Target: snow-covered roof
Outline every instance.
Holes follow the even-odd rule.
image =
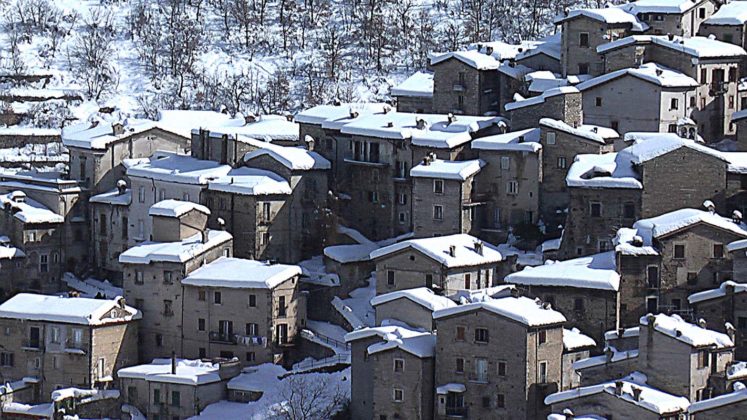
[[[142,177],[162,181],[186,184],[197,184],[204,185],[214,178],[226,175],[232,168],[228,165],[224,165],[214,161],[197,159],[193,157],[172,152],[158,151],[147,159],[127,160],[126,164],[128,177]]]
[[[747,238],[747,226],[743,223],[736,224],[732,219],[723,217],[717,214],[706,211],[695,209],[686,208],[680,209],[654,217],[640,220],[634,223],[633,228],[637,230],[637,235],[643,239],[644,246],[652,243],[652,239],[664,237],[670,234],[699,223],[704,223],[712,226],[732,233],[735,235]]]
[[[537,46],[542,41],[523,41],[519,44],[510,44],[500,41],[492,41],[490,42],[482,42],[470,44],[467,49],[477,51],[481,53],[490,55],[497,60],[512,60],[520,53],[530,48]]]
[[[133,135],[139,134],[154,128],[160,128],[157,122],[149,120],[140,120],[133,119],[120,122],[123,127],[123,132],[120,134],[115,134],[114,125],[108,122],[99,120],[87,121],[69,125],[63,128],[61,135],[62,142],[65,146],[99,150],[106,149],[108,145],[119,140],[127,138]]]
[[[639,179],[640,177],[633,168],[632,162],[623,155],[616,153],[607,153],[603,154],[593,154],[577,155],[566,176],[566,184],[570,187],[593,188],[613,188],[642,189],[643,185]]]
[[[605,332],[604,337],[606,341],[619,339],[621,338],[625,338],[638,337],[640,333],[640,327],[634,327],[622,329],[622,331],[618,330],[611,330]]]
[[[343,125],[353,120],[373,114],[388,112],[392,109],[388,104],[382,103],[344,103],[337,105],[320,105],[303,111],[295,115],[295,122],[320,125],[325,128],[334,128],[338,129]]]
[[[366,261],[370,261],[371,257],[371,252],[379,248],[379,244],[371,243],[361,244],[338,245],[326,247],[324,249],[324,255],[333,260],[342,263],[346,263]]]
[[[583,359],[578,360],[572,363],[573,370],[579,370],[601,366],[608,364],[613,364],[625,362],[631,362],[639,356],[639,350],[637,349],[622,351],[618,351],[612,346],[605,346],[605,352],[611,352],[611,355],[604,354]]]
[[[159,127],[175,133],[187,138],[191,138],[191,133],[193,129],[206,128],[223,124],[232,119],[229,114],[211,111],[197,110],[159,110],[157,123]]]
[[[611,251],[584,257],[561,261],[547,261],[544,266],[526,267],[522,270],[506,276],[505,281],[511,283],[532,286],[568,287],[615,291],[619,289],[620,277],[616,270],[615,252]]]
[[[692,78],[678,71],[667,68],[656,63],[646,63],[637,68],[627,68],[614,71],[594,78],[581,83],[575,86],[582,92],[621,77],[628,75],[659,86],[667,88],[694,88],[699,86],[699,83]]]
[[[130,206],[132,198],[132,194],[131,189],[127,189],[120,194],[119,189],[116,188],[112,190],[93,196],[89,200],[89,202],[94,203],[109,204],[113,205],[126,206]]]
[[[435,356],[436,335],[428,332],[423,332],[418,334],[414,334],[410,336],[401,337],[396,334],[387,334],[383,337],[383,341],[370,345],[367,349],[367,353],[370,355],[394,349],[400,349],[413,355],[420,358],[427,358]]]
[[[577,127],[571,126],[563,121],[551,119],[552,118],[542,118],[539,122],[540,126],[541,126],[565,132],[574,136],[582,138],[602,144],[607,144],[612,140],[621,136],[614,130],[610,128],[593,125],[581,125]]]
[[[24,258],[26,255],[22,250],[11,245],[10,240],[7,236],[0,236],[0,260],[5,259]]]
[[[439,178],[453,180],[464,181],[475,175],[485,166],[485,162],[479,159],[462,161],[456,161],[436,159],[426,164],[422,162],[414,167],[410,170],[410,176],[417,178]]]
[[[747,291],[747,283],[737,283],[730,280],[722,283],[718,288],[707,290],[689,295],[688,297],[688,301],[691,305],[696,303],[719,298],[727,295],[727,288],[733,288],[734,293],[742,293]]]
[[[21,191],[13,191],[6,194],[0,194],[0,204],[4,208],[9,207],[12,211],[14,217],[24,223],[32,224],[49,223],[64,223],[64,217],[55,213],[42,204],[32,199],[27,197],[25,193]]]
[[[182,263],[200,255],[226,242],[233,240],[231,234],[225,231],[213,230],[207,232],[207,240],[204,244],[201,239],[202,235],[199,233],[181,241],[173,242],[157,242],[147,241],[133,247],[120,254],[119,259],[119,263],[140,264],[147,264],[158,261]]]
[[[210,210],[206,207],[202,205],[188,201],[184,201],[172,199],[168,199],[157,202],[149,208],[149,216],[157,216],[178,218],[192,211],[197,211],[207,215],[211,214]]]
[[[638,22],[635,16],[617,7],[606,7],[608,8],[586,9],[578,9],[569,11],[567,15],[557,16],[554,22],[556,25],[581,16],[585,17],[609,24],[637,24]]]
[[[643,13],[674,14],[682,14],[693,8],[704,1],[700,0],[696,2],[689,0],[638,0],[619,6],[624,10],[635,15]]]
[[[747,401],[747,387],[739,381],[734,384],[734,390],[730,393],[720,395],[712,398],[694,402],[689,407],[688,413],[692,415],[701,412],[718,409],[718,408]]]
[[[722,156],[729,162],[727,169],[728,172],[738,174],[747,174],[747,152],[722,152]]]
[[[723,161],[728,162],[721,152],[688,139],[684,139],[673,133],[644,133],[630,132],[625,134],[625,141],[635,140],[636,143],[619,151],[619,156],[624,156],[636,165],[640,164],[678,149],[682,147],[686,147],[717,158]]]
[[[519,81],[523,82],[526,74],[530,73],[534,70],[529,67],[511,62],[504,62],[498,67],[498,72]]]
[[[456,383],[447,383],[447,384],[436,387],[436,393],[440,395],[444,395],[450,393],[462,393],[466,391],[466,387],[464,384]]]
[[[256,168],[242,167],[230,170],[228,174],[208,181],[208,189],[212,190],[245,195],[269,195],[274,194],[287,195],[292,193],[292,189],[286,180],[273,172]]]
[[[637,44],[645,44],[649,43],[681,52],[697,58],[715,58],[738,57],[743,56],[747,54],[743,48],[736,45],[701,36],[689,37],[675,37],[671,40],[666,36],[638,35],[633,35],[604,44],[597,47],[597,53],[603,53],[621,47]]]
[[[576,87],[568,86],[559,87],[544,91],[541,95],[535,96],[530,98],[508,103],[504,106],[506,111],[512,111],[521,108],[537,105],[544,103],[547,99],[555,96],[576,93],[581,93]]]
[[[446,236],[416,239],[412,239],[393,244],[376,250],[371,253],[371,259],[377,259],[410,248],[423,254],[449,268],[480,265],[500,262],[503,258],[500,252],[494,246],[468,234],[456,234]],[[477,242],[482,244],[482,253],[477,252],[476,247]],[[455,247],[454,257],[450,253],[450,245]]]
[[[628,380],[621,380],[622,390],[619,396],[616,392],[615,381],[606,382],[597,385],[587,386],[577,388],[552,394],[546,397],[544,401],[547,406],[597,394],[604,392],[625,402],[633,404],[648,411],[661,415],[675,414],[685,412],[688,408],[690,404],[687,398],[679,396],[672,395],[651,387],[642,383],[633,382]],[[633,392],[634,388],[640,390],[640,395],[638,399],[635,398]]]
[[[434,82],[433,81],[433,73],[418,71],[398,85],[391,88],[390,91],[391,96],[418,97],[431,98],[433,95]]]
[[[115,308],[119,307],[119,298],[109,300],[74,297],[70,298],[27,293],[20,293],[0,305],[0,318],[53,322],[84,325],[104,325],[109,323],[126,322],[133,320],[140,319],[142,315],[138,310],[129,306],[125,306],[126,316],[112,318],[107,316]]]
[[[731,252],[740,250],[744,250],[747,246],[747,239],[743,240],[740,240],[729,243],[727,246],[728,251]]]
[[[272,289],[289,279],[301,275],[301,268],[295,265],[271,264],[259,261],[237,258],[221,257],[201,267],[191,273],[180,282],[185,285],[204,287],[210,287],[268,289]]]
[[[744,25],[747,21],[747,3],[740,1],[734,1],[721,5],[717,11],[701,24],[708,25]]]
[[[391,112],[384,114],[372,114],[348,123],[341,128],[341,132],[347,134],[398,140],[410,139],[414,145],[420,146],[442,148],[452,148],[468,142],[473,139],[471,134],[494,125],[504,125],[506,120],[501,117],[481,117],[457,115],[450,123],[448,115],[436,114],[423,114],[396,112]],[[416,126],[421,119],[424,123],[424,127],[420,129]]]
[[[478,138],[472,141],[471,148],[477,150],[514,151],[537,153],[542,147],[540,140],[540,128],[530,128],[524,130],[509,132],[501,134]]]
[[[743,109],[735,112],[732,115],[732,121],[735,122],[747,118],[747,109]],[[740,83],[740,88],[739,90],[742,91],[741,85],[747,87],[747,84],[741,84],[744,82]]]
[[[570,329],[563,329],[563,343],[565,351],[575,351],[581,349],[586,349],[596,347],[596,342],[590,337],[582,333],[579,329],[574,327]]]
[[[433,314],[434,319],[438,319],[477,310],[486,310],[501,316],[523,324],[529,327],[535,327],[560,324],[564,323],[566,319],[561,313],[550,308],[543,306],[542,302],[524,297],[504,297],[496,299],[489,299],[479,302],[465,304],[436,311]]]
[[[454,58],[478,70],[496,70],[500,65],[500,61],[491,55],[486,54],[475,50],[469,50],[465,51],[455,51],[439,54],[431,54],[430,61],[431,65],[436,65],[449,59]]]
[[[521,53],[516,56],[517,61],[529,58],[536,55],[543,54],[555,59],[560,60],[561,56],[562,38],[561,39],[562,32],[560,30],[554,34],[546,37],[537,43],[535,47]]]
[[[721,349],[734,347],[734,343],[728,335],[701,327],[697,325],[686,322],[678,315],[669,315],[663,314],[653,315],[649,314],[640,318],[640,326],[649,326],[650,322],[653,322],[653,328],[657,331],[670,337],[694,347],[713,347]]]
[[[151,363],[133,366],[124,368],[117,371],[117,376],[121,378],[141,379],[148,382],[161,383],[167,383],[197,386],[221,381],[219,373],[219,365],[199,360],[176,359],[176,373],[172,375],[172,363],[171,359],[165,358],[160,359],[154,359]]]
[[[203,127],[211,132],[211,136],[215,134],[226,134],[236,136],[245,136],[258,140],[267,142],[280,141],[288,141],[295,142],[299,140],[299,124],[281,115],[263,115],[252,118],[246,118],[240,115],[236,115],[238,117]]]
[[[331,163],[317,152],[311,151],[303,147],[280,146],[264,142],[252,142],[258,149],[245,154],[244,161],[249,166],[251,166],[251,160],[260,156],[269,156],[276,160],[290,170],[325,170],[331,168]]]
[[[369,301],[373,307],[399,299],[407,299],[426,308],[431,311],[457,306],[452,300],[446,297],[437,295],[430,289],[426,287],[421,287],[417,288],[401,290],[378,295]]]

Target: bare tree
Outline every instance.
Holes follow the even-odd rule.
[[[98,8],[92,10],[90,15],[84,22],[83,33],[76,36],[72,48],[68,50],[68,59],[72,70],[75,71],[86,87],[87,95],[91,98],[98,100],[104,92],[115,87],[117,83],[117,74],[112,64],[114,30],[113,32],[111,13]]]
[[[345,406],[348,400],[346,394],[339,385],[333,383],[330,376],[316,376],[312,378],[307,375],[294,375],[286,378],[281,394],[285,402],[279,410],[277,418],[291,420],[313,420],[330,419]]]

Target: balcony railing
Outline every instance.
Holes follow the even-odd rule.
[[[715,82],[710,83],[710,91],[712,96],[717,96],[722,95],[726,93],[728,89],[728,85],[727,82],[723,81],[719,81]]]
[[[253,346],[258,346],[267,347],[267,338],[262,336],[250,336],[221,332],[216,332],[214,331],[209,333],[209,339],[211,342],[225,344],[236,344],[243,345],[248,347]]]
[[[489,381],[489,377],[487,373],[483,374],[478,374],[473,372],[468,374],[468,379],[470,382],[483,383],[488,383]]]
[[[446,414],[447,416],[458,417],[467,417],[468,413],[468,407],[464,406],[465,407],[446,407]]]
[[[212,342],[230,344],[235,344],[237,343],[235,334],[223,332],[216,332],[214,331],[209,333],[209,340]]]
[[[458,92],[462,92],[466,90],[465,86],[463,84],[459,83],[455,83],[454,85],[453,83],[453,91]]]
[[[22,348],[25,350],[36,351],[40,351],[42,348],[42,344],[41,340],[24,340],[22,344]]]

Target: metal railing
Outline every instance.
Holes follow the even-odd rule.
[[[236,344],[236,339],[235,335],[231,333],[210,331],[209,334],[209,339],[211,342],[222,343],[232,344]]]
[[[467,417],[468,413],[468,407],[464,406],[465,407],[446,407],[446,415],[448,416],[459,417]]]

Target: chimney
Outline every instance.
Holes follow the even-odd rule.
[[[391,128],[394,126],[392,121],[388,121],[390,122],[387,122],[386,127]]]
[[[117,186],[116,184],[117,190],[117,195],[122,195],[126,192],[127,186],[126,182],[125,181],[120,179],[120,180],[117,181]]]
[[[119,295],[116,299],[117,305],[120,307],[118,308],[125,309],[126,307],[126,301],[124,297],[120,296]]]
[[[732,218],[733,222],[737,224],[741,224],[743,219],[742,214],[740,211],[736,210],[734,210],[732,214]]]
[[[475,241],[474,246],[475,252],[482,256],[483,254],[483,243],[480,241]]]
[[[566,17],[568,16],[570,11],[569,8],[566,7],[563,11],[564,16]]]
[[[610,363],[612,360],[614,354],[610,347],[605,347],[604,354],[605,354],[606,362],[606,363]]]
[[[313,151],[315,147],[315,140],[312,136],[308,135],[306,135],[304,139],[306,145],[306,149],[309,151]]]
[[[640,401],[640,397],[641,395],[642,389],[638,387],[632,387],[633,397],[635,401]]]
[[[663,70],[658,68],[655,71],[655,72],[657,76],[661,76],[663,74]]]
[[[257,117],[254,114],[250,113],[244,117],[245,123],[245,124],[249,124],[253,123],[257,121]]]
[[[565,417],[566,420],[573,420],[575,419],[575,415],[573,411],[569,408],[565,408],[562,413]]]
[[[710,200],[707,200],[703,202],[703,206],[712,214],[715,214],[716,210],[715,204]]]
[[[386,114],[390,112],[391,111],[391,107],[388,105],[384,105],[382,109],[384,114]]]
[[[524,143],[525,141],[525,137],[522,135],[518,137],[518,143]]]
[[[456,257],[456,246],[454,245],[450,245],[449,248],[449,255],[452,257]]]
[[[358,117],[359,115],[360,114],[356,111],[352,109],[350,109],[349,115],[350,119],[354,119]]]
[[[124,134],[124,126],[121,122],[117,122],[112,124],[112,134],[116,136]]]
[[[426,128],[426,121],[422,118],[416,118],[416,128],[420,130],[422,130]]]
[[[452,113],[449,113],[447,117],[448,123],[450,124],[456,121],[457,120],[456,116]]]
[[[725,329],[727,334],[733,343],[736,343],[736,329],[731,323],[727,322],[725,324]]]
[[[22,203],[26,202],[26,194],[22,191],[13,191],[10,196],[11,200],[12,201],[16,203]]]
[[[220,230],[225,231],[225,224],[226,224],[224,219],[218,216],[217,221]]]
[[[286,114],[285,116],[287,121],[289,122],[293,122],[294,120],[294,116],[291,114]]]
[[[204,229],[200,231],[201,237],[201,242],[202,244],[206,244],[208,241],[209,237],[207,228]]]
[[[674,39],[674,35],[671,33],[667,33],[667,37],[669,41],[673,41]]]
[[[486,54],[488,55],[492,55],[494,51],[494,48],[491,46],[487,46],[486,49]]]
[[[431,156],[426,155],[422,160],[422,164],[425,166],[429,166],[431,162],[430,157]]]
[[[615,381],[615,395],[619,395],[618,396],[622,395],[623,382],[619,380],[617,381]]]
[[[639,247],[643,246],[643,239],[641,236],[637,235],[635,235],[632,240],[631,244],[637,247]]]
[[[598,133],[598,127],[594,126],[593,128],[592,126],[592,132],[594,133]]]
[[[707,325],[707,323],[705,319],[701,318],[699,318],[697,322],[700,328],[706,329]]]
[[[337,98],[335,98],[333,102],[334,105],[337,106],[341,106],[341,101]]]
[[[176,359],[176,355],[175,351],[172,351],[171,358],[171,374],[174,375],[176,374],[176,365],[177,367]]]

